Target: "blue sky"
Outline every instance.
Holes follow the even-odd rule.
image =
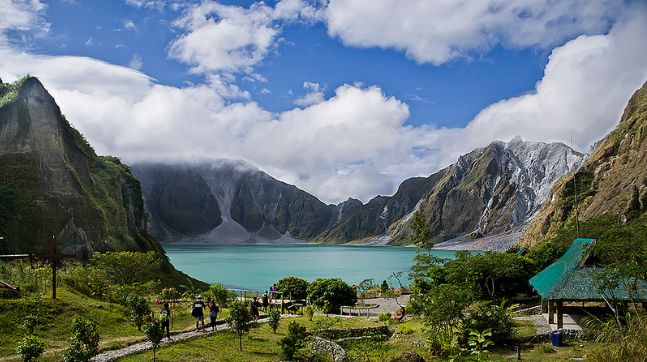
[[[348,47],[328,35],[324,23],[296,23],[283,28],[276,49],[255,67],[255,72],[268,79],[263,83],[239,80],[240,87],[252,94],[253,99],[269,111],[280,112],[293,108],[295,99],[305,94],[303,87],[305,81],[318,83],[325,88],[325,95],[330,97],[336,87],[345,83],[378,84],[387,95],[406,101],[411,111],[407,124],[416,125],[428,123],[440,126],[456,127],[464,126],[482,109],[496,101],[532,91],[536,82],[541,78],[549,53],[547,49],[533,48],[520,49],[498,46],[488,51],[440,65],[420,64],[391,49]],[[163,84],[181,86],[188,82],[201,83],[201,76],[189,73],[189,66],[167,56],[167,46],[179,33],[171,24],[183,10],[138,8],[119,1],[81,1],[55,0],[48,4],[46,20],[51,24],[51,36],[46,38],[30,38],[29,46],[38,52],[59,55],[81,55],[128,66],[133,57],[140,57],[142,64],[140,70]],[[222,1],[223,4],[248,7],[254,2],[248,1]],[[15,32],[13,42],[20,44],[22,34]],[[262,93],[262,89],[270,90],[270,94]]]
[[[458,156],[496,140],[506,141],[517,135],[532,141],[569,143],[582,152],[614,127],[630,94],[647,79],[647,11],[644,2],[628,0],[475,0],[465,1],[425,0],[320,0],[240,1],[117,0],[105,1],[61,0],[0,0],[0,78],[11,81],[27,73],[38,76],[55,98],[70,121],[86,136],[99,153],[116,155],[128,162],[166,162],[241,159],[277,178],[305,189],[327,202],[339,202],[351,196],[366,201],[378,194],[391,194],[406,177],[427,175],[454,162]]]

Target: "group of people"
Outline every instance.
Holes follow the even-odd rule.
[[[212,297],[207,297],[206,303],[202,301],[202,297],[198,296],[196,301],[192,304],[192,315],[196,320],[196,330],[200,330],[200,325],[201,323],[201,328],[205,329],[204,318],[204,310],[209,309],[210,326],[214,332],[216,329],[216,323],[217,315],[221,308],[210,298]]]
[[[214,332],[216,329],[216,324],[217,316],[221,308],[211,297],[207,297],[206,303],[201,296],[197,296],[196,300],[191,307],[191,315],[196,319],[196,330],[205,329],[204,314],[205,310],[209,310],[210,326]],[[267,291],[261,296],[259,303],[258,297],[254,297],[250,304],[250,313],[255,321],[259,319],[259,308],[263,308],[266,312],[272,300],[272,297],[277,291],[276,285],[272,285],[269,295]],[[163,307],[160,311],[160,322],[163,329],[166,333],[167,338],[170,338],[170,325],[171,311],[168,303],[164,303]]]

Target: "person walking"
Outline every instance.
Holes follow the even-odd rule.
[[[267,309],[269,305],[269,297],[267,291],[265,291],[261,298],[262,306],[265,312],[267,312]]]
[[[166,333],[167,339],[170,339],[170,324],[171,312],[169,308],[169,304],[168,303],[164,303],[162,308],[160,312],[160,318],[159,318],[162,328],[163,331],[166,330]]]
[[[213,331],[216,331],[216,325],[217,315],[219,311],[219,306],[214,303],[214,301],[210,301],[208,305],[209,310],[210,324]]]
[[[250,305],[250,312],[254,321],[258,320],[259,316],[259,303],[257,299],[257,297],[253,297],[253,299]]]
[[[192,315],[196,320],[196,330],[200,330],[199,326],[201,322],[201,327],[204,328],[204,315],[203,310],[206,306],[204,302],[202,301],[202,297],[198,296],[196,301],[193,303],[192,308]]]

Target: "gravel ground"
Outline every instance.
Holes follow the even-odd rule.
[[[368,309],[368,316],[376,316],[381,313],[389,313],[394,314],[400,307],[393,298],[368,298],[364,300],[364,303],[369,304],[377,304],[378,308]],[[409,302],[410,298],[410,295],[403,295],[397,298],[399,303],[406,306]],[[361,316],[366,316],[366,309],[360,309]],[[357,310],[353,308],[352,312],[355,316],[357,314]],[[347,308],[343,310],[347,313]]]
[[[152,344],[149,342],[141,342],[120,349],[114,350],[106,351],[94,357],[91,361],[102,362],[113,361],[113,360],[152,349]],[[212,331],[209,327],[202,330],[186,332],[173,335],[172,334],[170,339],[164,338],[160,344],[160,346],[168,345],[195,338],[207,336],[221,331],[228,330],[229,326],[225,324],[221,324],[216,326],[216,331]],[[296,315],[283,314],[281,318],[287,318],[296,317]],[[268,318],[258,319],[258,323],[264,323],[268,321]]]

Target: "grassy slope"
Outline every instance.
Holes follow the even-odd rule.
[[[43,297],[38,300],[32,299],[0,299],[0,360],[19,360],[15,353],[15,347],[27,332],[22,326],[25,317],[29,314],[38,313],[43,324],[36,329],[36,334],[45,340],[47,350],[43,360],[60,361],[64,349],[69,345],[70,329],[71,322],[75,315],[79,314],[96,322],[101,339],[100,344],[101,349],[110,349],[119,348],[145,339],[145,335],[129,322],[126,315],[127,309],[121,305],[95,300],[64,287],[59,289],[58,300],[52,300],[50,296]],[[177,307],[171,330],[172,332],[192,329],[193,323],[188,307],[183,308]],[[159,307],[152,304],[151,309],[157,314]],[[226,317],[227,309],[218,318]]]

